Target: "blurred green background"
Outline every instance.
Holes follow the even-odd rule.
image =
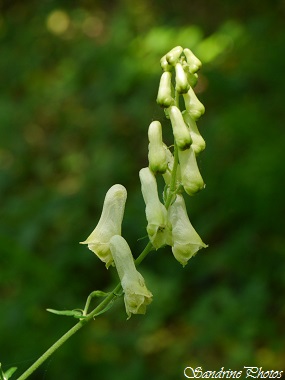
[[[46,313],[45,308],[68,309],[83,307],[87,295],[95,289],[108,290],[118,281],[114,270],[109,270],[85,247],[78,243],[86,238],[97,223],[106,191],[115,183],[121,183],[129,190],[123,232],[136,257],[145,243],[145,215],[137,171],[147,164],[147,127],[156,118],[165,125],[165,136],[170,144],[171,130],[162,110],[155,103],[161,71],[158,59],[171,48],[178,45],[190,48],[204,63],[197,88],[198,97],[205,104],[206,112],[198,124],[208,146],[198,159],[207,188],[187,202],[191,221],[209,247],[199,253],[183,270],[168,248],[151,254],[140,267],[154,298],[145,316],[134,316],[128,321],[121,301],[78,333],[30,378],[39,380],[112,379],[183,379],[183,368],[189,366],[212,370],[222,368],[241,369],[245,366],[261,366],[265,369],[285,370],[285,242],[284,161],[285,155],[284,108],[285,2],[259,0],[167,1],[132,0],[110,1],[6,1],[1,2],[0,31],[0,197],[1,201],[0,250],[0,359],[5,369],[16,364],[18,377],[50,345],[74,324],[75,320]]]

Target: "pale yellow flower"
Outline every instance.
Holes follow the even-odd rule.
[[[110,188],[106,194],[100,219],[97,225],[93,231],[85,241],[81,242],[81,244],[88,244],[88,248],[92,251],[99,257],[101,261],[105,262],[107,268],[111,265],[113,265],[113,260],[109,245],[112,236],[121,234],[121,226],[124,213],[125,204],[127,196],[127,192],[124,186],[117,184]]]
[[[201,239],[200,237],[193,227],[191,223],[187,214],[186,206],[182,195],[177,195],[174,203],[170,206],[168,211],[169,219],[171,223],[172,227],[172,237],[173,241],[172,250],[175,258],[184,266],[185,266],[190,258],[196,254],[198,250],[202,248],[206,248],[207,246]]]
[[[110,248],[121,283],[124,293],[124,299],[126,311],[129,319],[132,314],[145,314],[146,310],[146,306],[152,302],[152,293],[147,288],[143,276],[137,271],[131,251],[129,245],[123,237],[119,235],[114,235],[110,241]]]
[[[170,238],[168,222],[167,217],[167,211],[164,205],[160,202],[158,194],[156,179],[154,175],[148,167],[140,170],[139,175],[141,183],[141,188],[146,207],[146,216],[148,224],[147,226],[147,230],[149,238],[154,247],[157,249],[164,245],[169,244]]]
[[[184,188],[187,194],[191,196],[204,188],[205,186],[204,182],[199,170],[196,159],[196,155],[191,145],[190,148],[186,150],[182,151],[178,151],[179,160],[181,173],[181,181]]]

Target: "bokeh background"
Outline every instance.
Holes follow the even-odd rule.
[[[172,143],[169,123],[155,101],[161,72],[158,59],[176,44],[191,48],[204,63],[197,88],[198,97],[206,105],[206,113],[199,121],[200,130],[207,143],[207,148],[198,159],[207,189],[187,201],[191,221],[209,247],[197,255],[184,269],[174,259],[169,248],[150,255],[140,268],[155,298],[144,316],[134,316],[128,321],[121,301],[78,333],[33,375],[31,379],[94,379],[109,380],[182,379],[185,366],[202,366],[204,370],[241,369],[245,366],[257,366],[266,369],[285,370],[285,240],[284,163],[285,155],[284,108],[285,2],[258,0],[168,1],[132,0],[110,1],[16,1],[1,1],[0,26],[0,201],[0,360],[5,368],[18,365],[18,376],[50,345],[77,321],[47,313],[46,308],[65,309],[82,308],[89,293],[95,289],[108,290],[118,281],[114,270],[109,270],[85,247],[78,243],[86,238],[97,223],[106,191],[115,183],[121,183],[129,190],[123,232],[136,257],[146,242],[144,206],[137,172],[147,164],[147,127],[156,118],[165,125],[165,140]]]

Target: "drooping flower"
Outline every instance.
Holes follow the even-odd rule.
[[[193,256],[202,248],[206,248],[207,246],[201,239],[200,237],[193,227],[189,219],[187,212],[185,203],[182,195],[177,195],[175,200],[168,210],[169,219],[171,223],[172,227],[172,240],[173,238],[172,251],[175,258],[184,266],[186,265],[189,259]]]
[[[152,293],[147,288],[143,276],[137,271],[131,251],[129,245],[123,237],[119,235],[114,235],[110,241],[110,248],[115,264],[121,283],[124,293],[124,299],[126,311],[129,319],[132,314],[145,314],[146,310],[146,306],[152,302]]]
[[[157,249],[164,245],[169,244],[169,240],[171,236],[169,232],[169,227],[167,217],[167,211],[164,205],[160,202],[158,194],[156,178],[148,167],[140,170],[139,175],[141,183],[141,187],[142,193],[146,207],[146,216],[148,224],[147,227],[147,232],[150,240],[154,247]]]
[[[181,181],[184,188],[187,194],[191,196],[195,194],[199,191],[203,189],[205,186],[204,182],[199,170],[196,159],[196,155],[191,145],[190,148],[186,150],[182,151],[178,151],[179,160],[181,173]]]
[[[124,186],[117,184],[110,188],[106,194],[104,202],[101,216],[97,225],[93,231],[85,241],[81,242],[81,244],[88,244],[88,248],[96,254],[101,261],[105,262],[107,268],[111,265],[113,265],[113,258],[110,249],[110,240],[112,236],[121,234],[121,226],[124,213],[125,204],[127,196],[127,192]]]

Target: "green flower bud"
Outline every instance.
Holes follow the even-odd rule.
[[[183,51],[186,57],[189,68],[190,73],[194,74],[195,73],[201,68],[202,64],[201,62],[194,54],[190,49],[187,48],[183,50]]]
[[[178,151],[178,155],[180,164],[181,176],[182,184],[187,194],[191,196],[204,188],[205,186],[204,182],[202,178],[197,164],[195,153],[191,145],[189,149],[182,151]]]
[[[200,118],[205,112],[205,108],[203,104],[199,101],[195,93],[191,87],[190,87],[189,91],[185,94],[183,94],[184,101],[185,105],[187,111],[194,120],[196,120]]]
[[[200,237],[193,227],[191,223],[187,214],[186,206],[182,195],[177,195],[174,203],[170,206],[168,211],[169,217],[172,227],[172,234],[173,242],[172,251],[175,258],[184,266],[187,264],[188,260],[196,254],[198,250],[202,248],[206,248],[207,246],[201,239]]]
[[[177,46],[169,51],[166,55],[166,59],[169,64],[173,66],[178,62],[180,56],[183,51],[183,48],[181,46]]]
[[[137,271],[129,245],[123,237],[119,235],[114,235],[110,241],[110,248],[121,283],[124,293],[124,301],[127,315],[129,320],[132,314],[145,314],[146,310],[146,306],[152,302],[152,293],[147,288],[143,276]]]
[[[192,142],[189,130],[184,121],[181,112],[178,107],[174,106],[170,106],[168,109],[169,116],[171,121],[173,132],[174,137],[178,147],[180,150],[184,150],[189,148]]]
[[[165,71],[162,75],[160,80],[157,98],[156,100],[159,105],[163,107],[169,107],[170,105],[174,103],[174,99],[172,98],[171,91],[171,72],[167,71]]]
[[[141,183],[141,187],[142,193],[146,207],[146,216],[148,224],[147,227],[147,232],[150,240],[153,246],[157,249],[164,245],[169,244],[171,240],[171,238],[167,216],[167,211],[164,205],[160,202],[158,194],[156,179],[154,175],[148,167],[140,170],[139,175]]]
[[[176,78],[175,77],[176,83],[176,90],[177,90],[179,94],[185,94],[189,90],[190,86],[188,82],[186,73],[185,73],[181,63],[177,63],[175,66]]]
[[[163,70],[164,71],[172,71],[173,67],[174,66],[171,66],[168,62],[166,58],[166,55],[165,55],[161,58],[160,63]]]
[[[192,118],[187,111],[183,111],[182,114],[185,122],[189,128],[190,134],[192,139],[192,143],[191,146],[197,156],[201,151],[205,150],[206,145],[205,141],[201,135],[197,127],[197,125],[194,119],[192,119]]]
[[[107,268],[111,265],[113,265],[113,258],[109,246],[110,240],[112,236],[121,234],[121,226],[124,213],[125,204],[127,196],[127,192],[124,186],[117,184],[110,188],[106,194],[104,202],[101,216],[97,225],[88,238],[80,244],[88,244],[88,248],[96,254],[101,261],[105,262]]]
[[[148,153],[149,166],[151,170],[155,173],[163,173],[167,170],[167,166],[166,151],[165,145],[162,140],[162,129],[160,121],[153,121],[150,125],[148,131],[149,144],[148,147],[149,152]]]

